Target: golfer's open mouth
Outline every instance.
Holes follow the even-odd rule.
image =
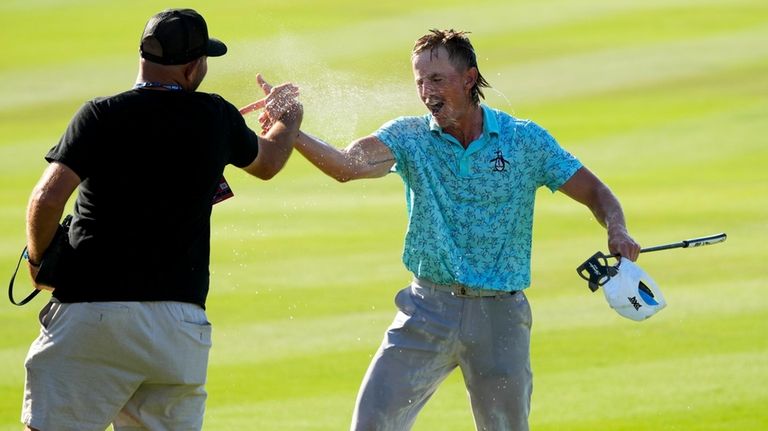
[[[434,115],[438,114],[441,109],[443,108],[444,104],[444,102],[431,102],[433,103],[429,103],[426,105],[430,112]]]

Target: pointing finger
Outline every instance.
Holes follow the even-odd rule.
[[[258,110],[262,108],[266,105],[266,98],[264,98],[243,107],[238,110],[242,114],[240,115],[245,115],[251,112]]]
[[[257,73],[256,79],[259,86],[261,87],[265,94],[269,94],[272,90],[272,86],[264,80],[261,74]]]

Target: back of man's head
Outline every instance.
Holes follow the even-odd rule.
[[[163,65],[174,65],[185,64],[204,56],[216,57],[224,55],[227,51],[226,45],[217,39],[209,38],[207,24],[201,15],[192,9],[167,9],[152,16],[146,25],[140,43],[140,55],[146,60]]]

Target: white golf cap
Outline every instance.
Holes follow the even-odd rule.
[[[655,314],[666,306],[666,302],[659,288],[649,275],[633,262],[627,259],[621,258],[618,267],[618,273],[610,278],[603,286],[603,291],[608,303],[618,314],[629,319],[637,321],[645,320]]]

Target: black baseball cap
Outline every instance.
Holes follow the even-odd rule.
[[[215,57],[224,55],[227,51],[226,45],[218,39],[209,38],[206,22],[200,14],[191,9],[168,9],[154,15],[146,24],[141,40],[140,47],[141,56],[150,61],[165,65],[173,65],[184,64],[203,56]]]

